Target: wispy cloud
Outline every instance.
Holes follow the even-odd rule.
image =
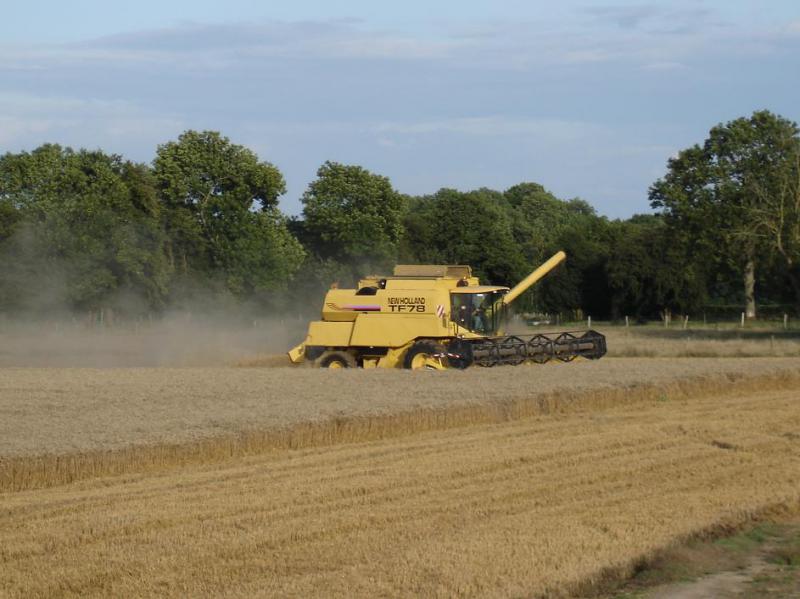
[[[597,6],[588,7],[584,9],[586,13],[595,17],[599,20],[611,22],[622,28],[635,28],[654,17],[661,15],[664,12],[655,5],[649,4],[648,5],[632,6],[613,5]]]
[[[464,44],[456,40],[440,39],[433,40],[392,31],[366,29],[358,21],[348,20],[323,21],[243,23],[213,25],[196,23],[170,28],[111,36],[69,46],[67,50],[78,52],[89,50],[118,53],[126,57],[133,51],[138,56],[216,56],[220,58],[236,59],[244,56],[305,58],[418,59],[442,57]]]
[[[664,61],[658,62],[648,63],[642,66],[642,70],[653,71],[659,71],[663,72],[684,70],[689,68],[687,65],[679,62],[669,61]]]
[[[428,191],[428,185],[503,185],[534,178],[568,195],[592,196],[599,188],[617,189],[632,205],[647,189],[653,170],[664,164],[670,151],[696,141],[707,125],[780,100],[788,107],[797,107],[798,90],[786,82],[786,75],[800,68],[800,21],[774,22],[767,26],[727,26],[697,2],[682,3],[678,9],[653,2],[631,7],[611,4],[571,13],[574,18],[555,22],[498,20],[402,30],[373,27],[356,20],[285,22],[270,21],[220,24],[192,23],[59,45],[7,45],[0,49],[0,151],[27,148],[46,141],[107,149],[149,161],[157,146],[187,128],[216,129],[255,149],[286,171],[291,194],[296,198],[322,161],[329,159],[358,163],[391,176],[399,188],[412,192]]]
[[[800,19],[792,21],[785,24],[781,29],[785,34],[791,37],[800,36]]]
[[[725,29],[708,9],[668,9],[652,4],[637,6],[594,6],[583,10],[595,20],[613,24],[623,31],[596,25],[563,25],[558,29],[547,29],[537,22],[495,22],[469,28],[443,29],[436,35],[369,28],[357,21],[231,23],[220,25],[189,23],[174,27],[103,37],[79,43],[45,46],[6,46],[0,54],[0,70],[7,72],[26,72],[60,68],[151,68],[157,71],[172,68],[194,71],[222,71],[233,68],[246,68],[258,73],[265,65],[322,63],[343,65],[357,61],[422,63],[466,70],[482,69],[528,71],[547,66],[616,63],[647,65],[676,63],[681,64],[710,53],[741,52],[749,38],[758,37],[758,44],[780,44],[799,27],[796,21],[778,31],[744,32]],[[673,35],[653,35],[668,32]]]
[[[371,127],[376,134],[423,135],[445,133],[450,133],[478,137],[535,136],[550,141],[572,141],[597,134],[602,128],[596,124],[585,122],[554,119],[519,118],[496,115],[465,118],[448,119],[414,122],[382,122]]]
[[[584,12],[600,22],[611,23],[622,29],[645,29],[652,32],[665,33],[691,33],[702,29],[706,30],[710,27],[717,27],[723,24],[711,9],[703,7],[672,7],[652,3],[637,5],[607,5],[593,6],[584,8]]]
[[[146,141],[150,143],[152,139],[167,132],[176,133],[182,130],[181,118],[148,111],[133,103],[119,100],[104,100],[76,97],[11,93],[0,93],[0,144],[11,144],[22,139],[29,140],[25,147],[51,141],[71,140],[70,144],[86,147],[96,147],[104,144],[109,148],[118,148],[120,140],[134,144],[138,141]]]

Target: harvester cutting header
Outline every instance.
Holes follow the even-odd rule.
[[[508,305],[566,258],[565,252],[558,252],[514,287],[481,285],[468,266],[440,265],[397,265],[392,276],[372,276],[361,280],[357,289],[330,289],[326,295],[322,311],[322,320],[311,322],[305,341],[288,352],[292,363],[306,362],[322,368],[377,367],[429,368],[434,369],[465,368],[471,365],[492,366],[503,364],[517,365],[526,362],[544,363],[552,359],[567,362],[579,357],[597,360],[606,353],[605,337],[594,331],[528,335],[504,335],[503,330]]]

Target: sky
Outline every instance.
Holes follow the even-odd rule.
[[[800,3],[795,0],[684,0],[649,2],[407,0],[403,2],[295,0],[284,2],[245,0],[114,3],[86,0],[66,2],[30,0],[4,8],[0,26],[0,153],[30,150],[46,142],[118,153],[134,161],[151,162],[159,145],[175,139],[186,129],[217,130],[279,168],[288,182],[280,207],[289,214],[299,214],[304,190],[325,160],[359,165],[389,178],[400,192],[425,195],[445,186],[464,190],[486,187],[502,190],[524,181],[536,181],[563,199],[581,197],[612,219],[649,211],[647,188],[664,174],[669,156],[704,139],[712,126],[765,108],[800,121]]]

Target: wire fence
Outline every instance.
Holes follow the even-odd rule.
[[[800,316],[795,306],[770,306],[758,310],[756,318],[750,318],[738,306],[733,309],[719,306],[713,306],[700,312],[686,314],[664,311],[656,318],[644,318],[631,315],[624,315],[614,319],[596,318],[589,314],[584,314],[580,310],[557,313],[535,313],[519,314],[514,317],[517,322],[533,327],[546,326],[589,328],[596,326],[640,327],[691,330],[703,329],[716,330],[738,329],[753,330],[767,330],[800,331]]]

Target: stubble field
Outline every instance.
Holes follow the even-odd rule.
[[[316,371],[302,368],[3,368],[0,377],[0,596],[577,596],[624,578],[668,547],[692,537],[730,530],[770,513],[800,509],[800,361],[796,358],[607,358],[597,362],[443,372]]]
[[[800,497],[797,394],[793,389],[637,402],[629,406],[436,431],[392,439],[281,452],[162,472],[93,480],[61,487],[4,494],[0,500],[2,594],[18,597],[84,596],[334,596],[573,596],[624,576],[665,547],[692,536],[735,527],[770,510],[796,510]]]

